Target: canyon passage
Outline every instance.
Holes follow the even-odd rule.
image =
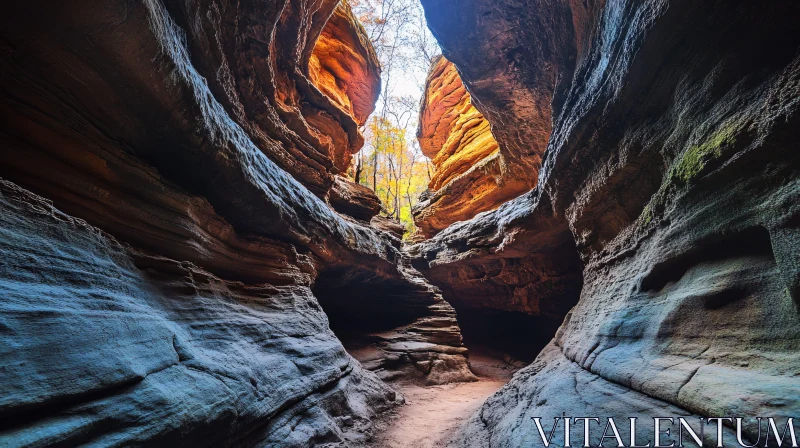
[[[122,0],[10,1],[0,21],[0,447],[98,446],[275,447],[544,447],[536,422],[567,416],[647,422],[635,433],[638,441],[678,442],[677,425],[668,436],[652,429],[653,418],[741,417],[704,438],[706,445],[792,446],[791,438],[764,440],[758,417],[773,418],[780,430],[800,419],[800,92],[800,1],[751,2],[666,0]],[[610,444],[601,430],[590,433],[589,445]],[[554,431],[551,446],[566,446],[564,431]],[[571,444],[583,443],[581,427],[575,426]],[[620,439],[630,441],[628,425],[619,425]]]

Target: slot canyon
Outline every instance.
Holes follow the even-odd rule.
[[[599,417],[584,445],[584,428],[573,422],[572,446],[618,446],[603,429],[608,418],[618,421],[620,440],[677,444],[678,425],[664,436],[649,423],[654,417],[732,418],[701,435],[707,446],[793,446],[789,438],[764,442],[759,417],[776,419],[779,429],[800,420],[800,151],[792,148],[800,137],[800,1],[692,0],[419,0],[427,26],[442,54],[431,59],[416,110],[416,142],[428,165],[423,192],[408,205],[408,223],[400,222],[399,192],[394,207],[356,173],[371,136],[369,123],[389,87],[377,45],[354,8],[366,0],[130,0],[10,1],[0,19],[0,117],[0,447],[138,446],[235,447],[545,447],[538,417],[555,447],[571,445],[553,418]],[[642,419],[635,435],[627,424],[630,418]]]

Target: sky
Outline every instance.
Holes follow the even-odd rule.
[[[394,97],[408,96],[413,98],[413,104],[418,105],[423,95],[424,84],[429,67],[429,59],[441,52],[438,45],[427,27],[423,8],[418,0],[351,0],[356,15],[360,18],[372,40],[382,65],[383,94],[387,93]],[[415,107],[413,119],[409,120],[408,130],[411,135],[416,135],[419,109]],[[375,113],[381,114],[382,100],[379,98]],[[389,54],[395,55],[394,61],[389,60]],[[389,48],[395,47],[396,51],[390,53]]]

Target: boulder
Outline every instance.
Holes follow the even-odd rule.
[[[379,199],[373,191],[342,176],[335,176],[333,185],[330,192],[329,202],[336,211],[361,221],[368,222],[381,211],[382,205]]]
[[[406,230],[405,226],[401,222],[394,219],[394,218],[381,215],[375,215],[370,222],[372,227],[385,232],[399,239],[402,239]]]

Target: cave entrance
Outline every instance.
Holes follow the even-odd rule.
[[[561,321],[540,316],[532,316],[526,313],[474,308],[456,307],[458,319],[460,325],[465,346],[470,350],[472,356],[486,356],[517,365],[531,363],[546,345],[551,341],[560,325]]]
[[[471,353],[486,352],[493,357],[530,363],[553,338],[569,312],[578,303],[583,287],[583,264],[571,231],[563,220],[537,215],[530,218],[531,222],[542,221],[526,230],[529,236],[515,240],[515,246],[506,252],[471,258],[463,256],[473,249],[468,245],[459,246],[457,237],[450,233],[415,247],[415,251],[431,250],[429,257],[416,259],[415,264],[430,282],[441,289],[443,297],[455,309],[465,345]],[[442,247],[448,248],[439,252],[433,251]],[[479,226],[480,219],[472,224]]]
[[[369,341],[370,335],[389,331],[407,325],[428,314],[429,301],[403,282],[384,279],[378,280],[359,275],[347,270],[329,270],[319,274],[312,291],[328,317],[331,330],[335,333],[347,348],[353,347]]]
[[[462,343],[462,337],[457,325],[455,311],[442,297],[437,288],[431,285],[402,258],[394,275],[382,277],[345,271],[330,271],[321,273],[317,279],[313,291],[328,316],[331,328],[349,353],[365,367],[386,381],[427,386],[455,382],[469,382],[477,379],[468,367],[467,350]]]

